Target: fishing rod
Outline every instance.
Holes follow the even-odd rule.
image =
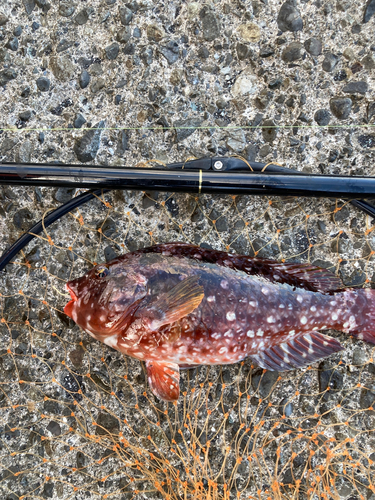
[[[37,235],[54,222],[81,205],[111,189],[128,189],[193,192],[197,193],[266,194],[273,194],[293,196],[323,196],[344,198],[375,197],[375,179],[362,177],[349,177],[316,175],[306,174],[271,163],[249,162],[241,158],[231,157],[214,157],[164,165],[162,169],[119,168],[75,165],[33,164],[5,163],[0,165],[0,184],[30,186],[69,187],[73,188],[97,187],[76,197],[54,210],[23,234],[0,258],[0,271]],[[363,200],[351,199],[350,203],[375,218],[375,207]],[[332,183],[339,181],[342,183],[332,191]]]
[[[31,186],[104,189],[149,190],[215,194],[315,197],[328,197],[349,199],[366,198],[375,198],[375,179],[370,177],[357,177],[298,173],[291,171],[274,171],[270,173],[259,171],[259,163],[254,169],[250,161],[248,172],[239,171],[236,167],[241,160],[234,158],[214,157],[167,165],[163,168],[129,168],[71,165],[33,164],[0,164],[0,184]],[[263,169],[267,166],[263,163]]]

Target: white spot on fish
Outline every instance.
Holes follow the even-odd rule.
[[[256,306],[257,308],[257,302],[255,301],[249,301],[249,305],[255,308]]]
[[[174,389],[174,385],[171,384],[170,387],[171,391],[172,390]]]
[[[285,305],[284,304],[280,304],[279,307],[281,309],[285,308]]]
[[[103,341],[105,344],[109,346],[114,348],[117,346],[118,338],[118,334],[115,334],[109,337],[106,337]]]
[[[219,339],[221,338],[221,334],[219,333],[214,333],[210,336],[213,336],[211,337],[215,339]]]
[[[261,291],[264,295],[268,295],[269,293],[269,289],[266,287],[262,287]]]
[[[332,317],[331,315],[333,321],[336,321],[338,318],[337,314],[335,312],[333,315],[332,313]]]
[[[258,330],[256,333],[256,335],[260,337],[263,336],[263,332],[264,334],[263,330],[259,329]]]
[[[300,303],[304,302],[303,301],[303,297],[301,295],[297,295],[296,300]]]
[[[227,348],[225,347],[221,347],[218,352],[220,353],[218,354],[223,354],[227,352]]]
[[[274,317],[273,316],[269,316],[267,319],[267,322],[270,323],[275,323],[276,321]]]
[[[229,330],[224,333],[224,337],[233,337],[233,332],[230,330]]]
[[[316,306],[311,306],[310,309],[310,311],[315,312],[317,310]]]
[[[226,280],[222,280],[220,284],[220,286],[224,289],[228,289],[229,285],[228,281]]]
[[[291,330],[290,332],[289,330],[289,335],[294,335],[295,334],[295,330]]]
[[[248,330],[247,332],[247,336],[251,338],[255,337],[254,336],[254,331],[252,330]]]
[[[208,297],[207,298],[207,302],[214,302],[216,301],[216,297],[214,296],[210,296]]]
[[[301,324],[305,325],[307,322],[307,320],[306,316],[302,316],[300,320]]]
[[[226,319],[229,321],[234,321],[236,318],[236,314],[233,312],[228,312],[226,315]]]

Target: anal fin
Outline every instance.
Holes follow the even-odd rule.
[[[303,367],[310,364],[335,352],[342,350],[343,346],[335,339],[314,331],[308,332],[287,342],[276,345],[262,351],[255,355],[250,355],[251,359],[255,361],[261,368],[268,369],[274,371],[285,371]]]
[[[178,364],[174,363],[158,361],[146,361],[147,374],[150,387],[154,395],[163,400],[169,402],[178,400],[180,390],[179,387],[179,383],[180,377]]]

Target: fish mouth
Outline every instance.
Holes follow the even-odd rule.
[[[78,299],[77,295],[75,293],[70,287],[68,283],[66,285],[66,289],[69,293],[71,297],[71,300],[66,304],[64,308],[64,312],[65,314],[73,319],[72,316],[72,311],[74,304]]]
[[[69,283],[66,284],[66,289],[69,293],[71,297],[72,301],[77,301],[78,299],[77,295],[76,294],[73,290],[69,285]]]

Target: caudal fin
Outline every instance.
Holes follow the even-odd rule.
[[[348,322],[344,324],[344,331],[357,338],[375,345],[375,290],[366,288],[368,289],[353,290],[344,292],[344,296],[348,305],[348,310],[351,314]]]

